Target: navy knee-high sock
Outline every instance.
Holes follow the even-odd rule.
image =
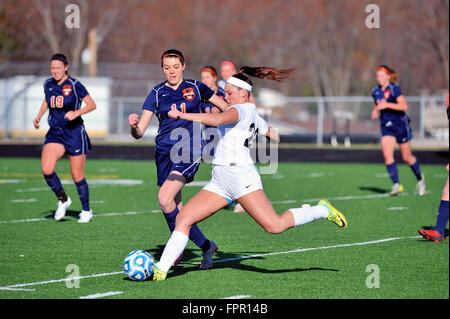
[[[90,210],[89,201],[89,190],[87,182],[85,178],[84,177],[81,181],[77,182],[75,182],[81,203],[82,203],[82,208],[84,211],[88,211]]]
[[[398,171],[397,167],[396,162],[394,162],[386,166],[387,170],[389,175],[391,179],[394,184],[399,183],[398,172]]]
[[[437,231],[444,237],[446,224],[448,223],[449,217],[449,201],[441,200],[441,201],[438,212],[437,217],[435,229]]]
[[[204,251],[208,250],[210,246],[210,242],[209,241],[200,230],[196,224],[191,227],[191,229],[189,235],[190,240],[191,240],[200,248]],[[177,214],[178,216],[179,211],[178,207],[175,207],[175,208],[172,212],[165,214],[164,212],[164,216],[171,232],[173,232],[175,228],[176,218]]]
[[[67,197],[63,188],[61,182],[59,178],[55,172],[52,173],[47,175],[43,174],[46,181],[49,186],[55,194],[60,201],[63,202],[67,201]]]
[[[412,165],[410,165],[411,168],[417,179],[417,180],[421,180],[422,176],[420,168],[419,162],[417,159],[416,162]]]

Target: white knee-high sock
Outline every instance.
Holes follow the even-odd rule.
[[[299,208],[292,208],[288,210],[292,213],[295,222],[295,226],[298,226],[309,223],[321,218],[327,218],[328,216],[328,209],[326,206],[320,205],[314,206],[312,207],[304,205],[303,207]]]
[[[160,260],[156,265],[159,269],[167,273],[176,260],[181,254],[184,250],[187,245],[189,240],[188,236],[181,232],[173,231],[171,236],[166,245]]]

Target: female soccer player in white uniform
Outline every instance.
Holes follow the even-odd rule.
[[[269,233],[278,234],[290,228],[308,223],[321,218],[326,218],[335,223],[344,230],[347,226],[347,222],[343,214],[336,209],[326,200],[319,201],[318,205],[312,207],[292,208],[280,215],[276,213],[270,202],[264,193],[260,177],[251,157],[249,149],[257,133],[261,134],[278,141],[278,134],[258,115],[254,104],[249,103],[249,97],[252,90],[252,81],[242,73],[264,79],[280,81],[288,77],[291,70],[281,70],[265,67],[254,68],[242,67],[239,73],[229,78],[225,88],[227,101],[230,106],[224,113],[202,114],[182,113],[176,110],[169,111],[169,117],[191,121],[199,121],[204,124],[218,127],[223,134],[218,144],[213,162],[212,177],[211,181],[182,208],[176,220],[176,226],[165,248],[160,261],[155,266],[153,280],[164,280],[173,263],[185,248],[188,242],[188,236],[191,226],[209,217],[232,201],[237,200],[251,217]]]

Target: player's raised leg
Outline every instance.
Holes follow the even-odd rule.
[[[67,209],[71,205],[71,200],[66,194],[63,188],[60,180],[58,176],[55,171],[56,164],[61,157],[65,154],[65,148],[62,144],[56,143],[48,143],[44,145],[41,157],[41,166],[42,172],[47,183],[52,190],[58,198],[58,207],[56,211],[54,216],[55,220],[59,220],[64,217]]]
[[[184,250],[188,242],[188,236],[190,233],[192,226],[214,214],[217,211],[226,206],[229,202],[223,197],[207,190],[202,190],[191,199],[184,207],[182,211],[178,214],[176,221],[176,226],[166,246],[159,262],[155,266],[155,270],[153,280],[164,280],[170,267],[178,257]]]
[[[272,234],[278,234],[290,228],[303,225],[314,221],[318,219],[326,218],[344,229],[347,227],[347,222],[344,215],[331,205],[328,201],[324,200],[319,201],[318,205],[314,206],[308,206],[297,208],[291,208],[280,215],[276,213],[263,190],[257,190],[239,198],[238,201],[255,221],[263,227],[268,232]]]

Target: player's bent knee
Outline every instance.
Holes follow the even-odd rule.
[[[159,205],[161,209],[165,212],[169,212],[174,209],[171,209],[175,204],[174,198],[172,198],[168,196],[163,194],[159,194],[158,197]]]
[[[72,178],[75,183],[77,183],[84,179],[84,174],[72,174]]]

